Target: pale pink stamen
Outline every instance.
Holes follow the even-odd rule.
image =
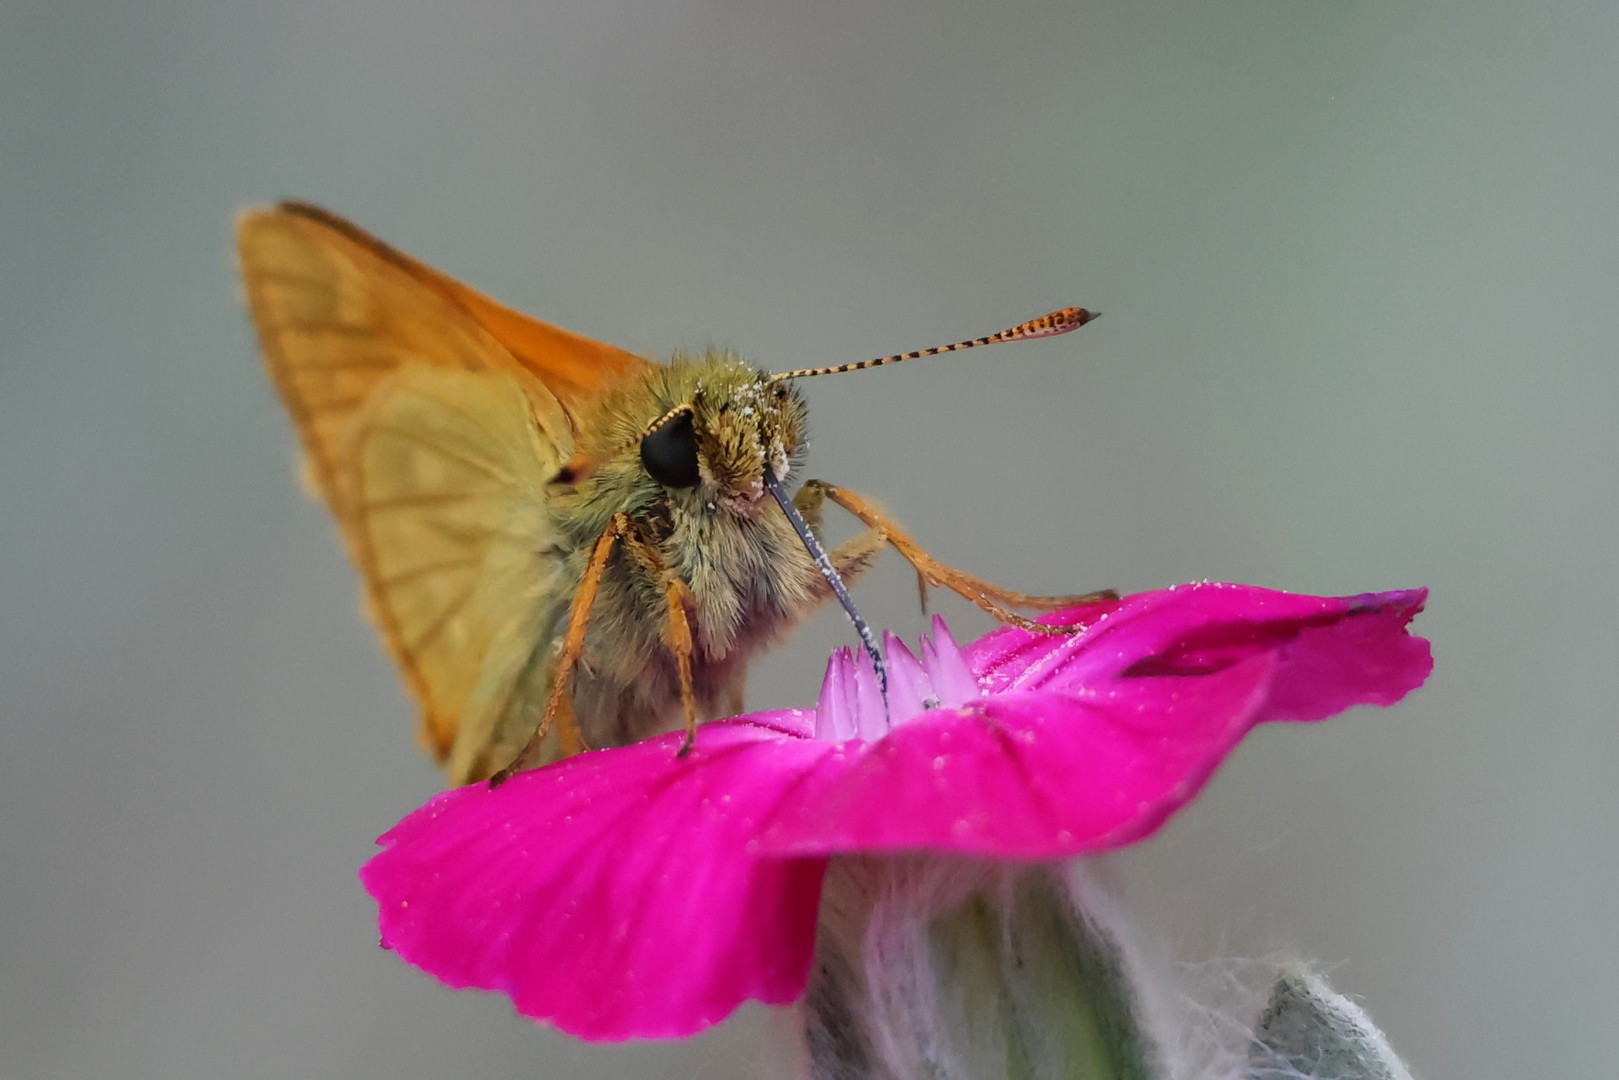
[[[901,723],[930,708],[937,707],[937,698],[928,672],[900,638],[889,631],[884,631],[884,646],[888,670],[888,702],[889,716],[892,722]]]
[[[886,713],[870,656],[844,648],[836,650],[829,660],[816,710],[815,737],[823,741],[840,742],[855,739],[874,742],[895,726],[938,708],[955,709],[981,696],[981,690],[965,656],[940,617],[934,617],[934,638],[921,637],[921,659],[899,638],[885,630],[884,639],[888,678],[888,696]]]
[[[862,650],[854,657],[853,668],[854,673],[852,703],[856,726],[856,737],[868,741],[874,741],[883,737],[890,729],[890,716],[885,706],[883,695],[874,664],[869,654]]]
[[[981,696],[982,691],[965,655],[953,638],[942,617],[935,615],[932,620],[934,633],[932,638],[924,636],[921,642],[924,664],[930,675],[939,707],[952,709],[961,707]]]
[[[853,687],[853,663],[849,648],[841,648],[833,651],[829,658],[815,712],[814,738],[827,742],[841,742],[856,737],[857,726]]]

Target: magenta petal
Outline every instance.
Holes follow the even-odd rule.
[[[1327,624],[1310,626],[1277,650],[1282,662],[1273,681],[1260,720],[1319,720],[1361,703],[1390,706],[1424,682],[1434,666],[1428,641],[1408,633],[1404,629],[1421,609],[1426,597],[1426,589],[1354,598],[1345,616]]]
[[[1246,732],[1261,720],[1317,720],[1358,704],[1391,704],[1425,679],[1432,665],[1426,641],[1405,630],[1426,599],[1423,590],[1342,598],[1309,597],[1235,585],[1195,585],[1134,596],[1064,614],[1083,631],[1059,638],[1003,629],[972,645],[967,655],[987,696],[958,710],[938,710],[902,724],[873,744],[848,769],[821,771],[793,790],[771,817],[761,845],[787,855],[924,848],[1028,859],[1057,858],[1119,845],[1148,835],[1192,797]]]
[[[506,992],[519,1011],[587,1039],[685,1036],[718,1022],[746,998],[785,1004],[801,995],[809,970],[823,861],[758,858],[750,852],[760,824],[786,790],[838,750],[807,735],[810,721],[804,714],[765,714],[750,722],[705,724],[690,755],[677,760],[678,733],[624,748],[587,753],[552,767],[521,774],[496,790],[480,784],[442,793],[378,840],[384,849],[363,868],[360,878],[379,903],[382,943],[449,985]]]
[[[969,660],[987,692],[1033,691],[1070,692],[1121,677],[1200,676],[1263,653],[1276,653],[1291,670],[1282,674],[1266,719],[1317,719],[1358,703],[1390,704],[1423,681],[1431,667],[1426,641],[1406,635],[1403,628],[1422,609],[1425,589],[1347,597],[1314,597],[1241,585],[1200,583],[1129,596],[1119,601],[1058,614],[1057,620],[1086,627],[1069,637],[1039,636],[1009,627],[986,636],[969,647]]]
[[[900,726],[854,761],[848,770],[812,776],[781,803],[761,839],[760,848],[784,854],[826,854],[849,851],[943,850],[1020,859],[1053,859],[1120,845],[1147,835],[1190,798],[1257,719],[1276,661],[1261,655],[1164,692],[1163,679],[1121,680],[1092,698],[1031,692],[986,699],[962,710],[939,710]]]

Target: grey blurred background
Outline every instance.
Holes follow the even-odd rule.
[[[298,492],[291,433],[260,371],[233,277],[229,222],[241,207],[290,194],[320,202],[499,298],[573,329],[645,352],[724,343],[776,368],[851,360],[978,335],[1071,302],[1107,312],[1075,336],[812,383],[812,472],[879,496],[943,559],[1028,590],[1143,589],[1206,576],[1326,593],[1428,584],[1437,667],[1430,685],[1398,709],[1256,734],[1194,807],[1119,866],[1144,919],[1188,957],[1289,947],[1325,960],[1427,1078],[1606,1075],[1619,985],[1619,748],[1615,562],[1619,385],[1619,5],[1599,2],[843,3],[90,3],[8,0],[0,9],[0,1078],[748,1077],[772,1072],[768,1009],[686,1045],[585,1046],[513,1018],[504,1000],[447,992],[376,948],[372,907],[353,878],[375,835],[435,789],[436,773],[411,747],[411,708],[357,610],[357,590],[323,512]],[[758,669],[753,705],[807,703],[844,624],[830,612]],[[923,626],[903,564],[891,559],[859,592],[868,618],[913,634]],[[974,613],[941,601],[965,634],[986,628]]]

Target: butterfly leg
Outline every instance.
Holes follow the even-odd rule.
[[[847,582],[852,581],[872,566],[889,541],[887,533],[881,527],[870,527],[827,552],[835,570]],[[793,497],[794,506],[809,525],[818,533],[826,495],[821,484],[813,481],[804,485]],[[821,584],[822,599],[830,599],[832,595],[830,585]],[[919,575],[919,584],[925,589],[926,585]]]
[[[846,582],[852,581],[872,566],[882,551],[889,544],[889,536],[881,529],[871,527],[834,548],[828,553],[833,566]]]
[[[927,585],[947,587],[999,620],[1033,632],[1051,635],[1073,632],[1068,628],[1034,622],[1008,609],[1014,607],[1048,611],[1116,598],[1118,594],[1112,590],[1060,597],[1045,597],[1013,591],[991,584],[936,560],[864,496],[820,480],[808,480],[803,489],[813,489],[819,494],[810,498],[824,498],[843,508],[867,526],[882,531],[891,545],[917,570],[925,602]]]
[[[872,527],[841,545],[831,553],[831,558],[841,577],[851,578],[866,569],[889,542],[888,534],[882,527]],[[794,505],[813,527],[819,527],[828,489],[833,486],[821,481],[812,480],[805,483],[794,496]],[[917,581],[920,608],[926,613],[929,606],[929,580],[918,568]]]
[[[666,600],[668,616],[663,637],[664,643],[676,660],[685,724],[685,738],[676,757],[684,757],[694,745],[698,720],[692,665],[695,648],[687,612],[689,606],[695,606],[695,598],[688,584],[676,574],[666,568],[656,547],[641,536],[632,523],[624,536],[626,549],[649,577],[658,582]]]
[[[567,629],[562,644],[547,702],[539,724],[515,758],[490,778],[490,787],[498,786],[531,763],[553,725],[560,722],[571,726],[574,730],[563,732],[563,743],[584,745],[567,699],[569,681],[582,653],[591,610],[603,572],[615,542],[626,535],[632,527],[628,516],[618,512],[596,543],[580,585],[572,598]]]

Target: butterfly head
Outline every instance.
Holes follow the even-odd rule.
[[[603,482],[631,481],[647,501],[667,501],[693,510],[724,511],[750,517],[768,505],[765,470],[784,480],[801,462],[804,448],[806,410],[800,393],[790,384],[769,381],[768,375],[729,354],[712,353],[699,358],[676,357],[668,366],[659,368],[633,401],[614,401],[607,407],[621,419],[614,449],[589,454],[565,467],[558,480],[570,484],[596,473]],[[599,471],[587,462],[593,459],[603,464]]]
[[[654,423],[640,441],[640,460],[649,477],[667,489],[687,491],[699,501],[752,517],[766,492],[764,480],[766,469],[784,478],[802,458],[806,409],[796,389],[768,382],[763,372],[721,353],[686,365],[677,361],[669,370],[670,396],[677,403]]]

